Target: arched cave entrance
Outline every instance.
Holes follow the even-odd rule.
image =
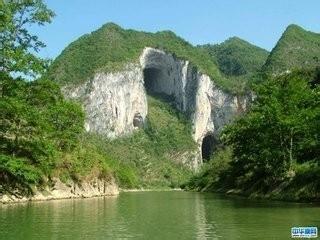
[[[162,72],[160,69],[156,68],[147,68],[143,70],[144,77],[144,81],[145,87],[147,94],[154,94],[156,93],[160,83],[162,76]]]
[[[167,93],[173,89],[170,89],[170,83],[168,75],[166,72],[165,68],[163,69],[155,67],[148,67],[143,70],[144,78],[144,84],[146,91],[147,94],[168,103],[172,103],[174,102],[174,98],[173,94],[169,94]]]
[[[211,156],[215,150],[216,148],[217,142],[215,138],[212,134],[209,134],[203,138],[201,149],[202,157],[203,162],[205,162],[209,161]]]

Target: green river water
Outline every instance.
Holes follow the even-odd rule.
[[[0,239],[9,240],[68,239],[72,240],[83,239],[206,239],[291,239],[290,230],[292,226],[320,226],[320,205],[262,201],[255,201],[232,197],[225,197],[217,194],[176,191],[165,191],[163,192],[132,192],[122,193],[117,197],[68,200],[61,200],[42,202],[33,202],[22,204],[0,205]]]

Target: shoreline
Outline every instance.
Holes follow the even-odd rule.
[[[104,192],[97,192],[94,188],[92,191],[92,185],[90,190],[83,188],[72,194],[67,194],[63,191],[59,190],[54,190],[48,195],[43,195],[44,191],[40,191],[36,192],[33,196],[27,197],[25,196],[17,197],[13,195],[3,194],[5,195],[0,195],[0,205],[7,205],[23,203],[34,202],[42,202],[56,200],[63,200],[86,199],[104,197],[118,197],[120,193],[148,192],[163,192],[184,191],[204,193],[212,193],[221,194],[226,197],[237,198],[242,198],[250,200],[262,200],[276,202],[276,201],[283,202],[298,203],[302,203],[319,204],[320,201],[290,199],[282,198],[268,197],[260,195],[248,196],[240,192],[234,191],[220,192],[222,191],[202,191],[186,190],[179,188],[163,188],[155,189],[151,188],[143,189],[145,188],[124,189],[118,188],[114,182],[109,184],[109,189]],[[87,185],[91,184],[86,183]],[[57,195],[57,191],[59,192]]]
[[[163,192],[180,191],[184,191],[184,190],[180,188],[176,188],[170,189],[171,188],[155,189],[120,189],[117,186],[115,190],[113,185],[111,185],[112,191],[107,192],[99,194],[83,194],[63,195],[59,195],[51,194],[47,196],[44,196],[42,192],[38,192],[34,195],[30,197],[23,196],[19,197],[12,195],[5,194],[1,196],[0,194],[0,205],[6,205],[23,203],[34,202],[43,202],[57,200],[65,200],[82,199],[86,199],[104,197],[118,197],[119,194],[123,192],[123,193],[134,192]]]
[[[270,193],[268,194],[263,194],[255,192],[253,192],[249,194],[244,193],[242,190],[236,189],[228,189],[230,190],[204,191],[195,191],[198,192],[212,193],[221,194],[227,197],[236,198],[241,198],[249,200],[255,200],[260,201],[260,200],[265,201],[280,202],[295,203],[302,204],[300,203],[314,204],[318,204],[320,203],[320,199],[318,198],[296,198],[290,197],[289,193],[275,194]]]
[[[36,199],[24,197],[18,200],[14,199],[16,200],[4,201],[0,200],[0,207],[6,205],[25,204],[35,202],[46,202],[50,201],[67,200],[76,200],[96,198],[109,197],[118,197],[119,194],[107,194],[103,195],[98,195],[86,197],[87,196],[80,196],[68,197],[54,198]]]
[[[95,178],[90,181],[86,181],[81,183],[82,184],[71,181],[65,183],[61,182],[59,178],[55,178],[51,187],[48,186],[44,189],[39,189],[35,188],[33,195],[27,196],[20,193],[4,194],[0,196],[0,204],[10,204],[31,202],[38,201],[46,201],[68,199],[81,199],[89,198],[98,197],[119,196],[119,189],[113,178],[112,180],[106,181]]]
[[[1,196],[0,197],[0,205],[6,205],[23,203],[34,202],[41,202],[57,200],[65,200],[82,199],[86,199],[104,197],[118,197],[119,194],[123,192],[123,193],[132,192],[163,192],[180,191],[184,191],[184,190],[180,188],[166,189],[168,188],[158,189],[145,189],[141,188],[143,189],[118,189],[118,191],[114,192],[109,192],[104,194],[90,195],[79,195],[67,196],[55,197],[51,195],[44,197],[43,198],[43,194],[40,198],[38,193],[31,197],[23,197],[19,198],[12,195],[5,194]]]
[[[122,192],[164,192],[169,191],[167,192],[174,191],[184,191],[183,189],[179,188],[175,188],[169,189],[171,188],[164,188],[154,189],[150,188],[152,189],[148,189],[140,188],[142,189],[136,188],[132,189],[119,189],[120,194]]]

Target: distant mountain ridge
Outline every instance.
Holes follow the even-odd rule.
[[[190,61],[199,71],[207,74],[224,90],[237,94],[245,91],[253,80],[259,79],[258,74],[263,73],[276,75],[289,70],[304,68],[312,68],[320,66],[320,34],[308,31],[299,26],[293,24],[288,26],[275,46],[270,53],[266,50],[237,37],[232,37],[219,44],[209,44],[194,46],[170,31],[164,31],[153,33],[124,29],[113,23],[107,23],[97,30],[89,34],[84,35],[69,45],[54,61],[50,67],[47,76],[63,85],[72,83],[77,84],[92,78],[96,72],[108,72],[121,71],[126,64],[138,61],[139,56],[145,47],[151,47],[164,50],[173,54],[178,58]]]
[[[124,29],[113,23],[107,23],[97,30],[89,34],[85,34],[75,41],[69,44],[54,61],[48,72],[48,77],[62,85],[69,84],[79,84],[93,77],[96,72],[114,72],[123,70],[128,63],[135,63],[139,62],[139,57],[145,47],[152,47],[173,54],[178,58],[182,60],[187,60],[200,71],[210,76],[221,87],[225,90],[229,89],[230,81],[221,76],[219,69],[214,63],[206,52],[200,50],[170,31],[163,31],[154,33],[148,32],[138,31],[130,29]]]
[[[269,53],[268,51],[262,48],[256,46],[244,40],[237,37],[231,37],[225,41],[220,44],[208,44],[197,46],[200,48],[205,49],[217,64],[221,72],[227,76],[237,76],[250,75],[260,70],[267,58]]]

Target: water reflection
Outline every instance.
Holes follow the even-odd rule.
[[[245,199],[229,198],[214,194],[204,193],[176,192],[138,192],[134,193],[122,193],[118,198],[100,198],[73,200],[64,200],[0,206],[0,239],[30,239],[34,240],[41,239],[289,239],[291,226],[320,226],[320,207],[308,204],[298,204],[261,201],[250,201]]]
[[[206,239],[219,239],[219,235],[217,234],[216,225],[214,221],[210,222],[207,221],[205,209],[205,202],[203,198],[205,196],[201,194],[197,194],[196,193],[194,202],[195,206],[195,215],[194,213],[196,227],[197,235],[196,234],[197,239],[201,240]]]

